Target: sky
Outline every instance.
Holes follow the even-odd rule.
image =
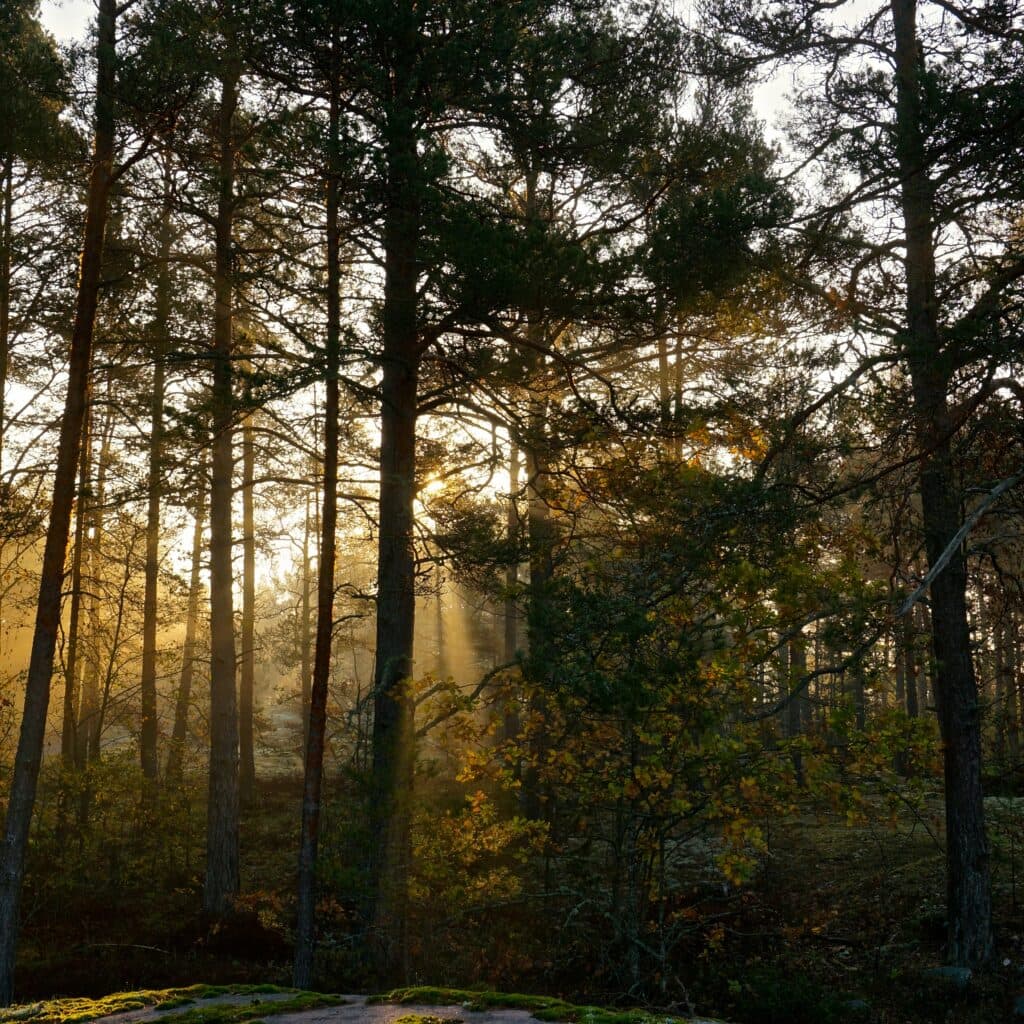
[[[60,43],[66,43],[84,36],[91,20],[95,14],[95,7],[92,0],[41,0],[41,21]]]

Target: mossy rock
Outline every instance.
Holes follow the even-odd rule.
[[[128,1011],[151,1008],[166,1014],[161,1019],[161,1024],[241,1024],[272,1015],[345,1003],[340,997],[267,985],[244,985],[218,986],[198,984],[190,987],[159,990],[144,990],[116,993],[97,999],[69,998],[46,1001],[0,1010],[0,1022],[28,1021],[32,1024],[81,1024]],[[227,996],[249,1001],[225,1002],[207,1006],[195,1005],[201,1001]],[[259,995],[272,995],[282,997],[271,1001],[260,1000]],[[188,1007],[184,1012],[173,1012]]]
[[[464,1024],[461,1018],[452,1018],[442,1017],[435,1015],[407,1014],[397,1019],[393,1024]]]
[[[618,1010],[592,1006],[575,1005],[556,998],[524,994],[429,987],[414,987],[395,990],[369,998],[367,1003],[385,1003],[435,1005],[458,1005],[469,1011],[482,1011],[490,1009],[520,1009],[528,1011],[537,1019],[550,1022],[568,1022],[572,1024],[671,1024],[685,1024],[688,1018],[654,1013],[641,1009]]]

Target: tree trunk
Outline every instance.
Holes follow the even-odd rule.
[[[372,868],[378,967],[383,980],[401,980],[406,974],[407,871],[410,854],[410,822],[414,756],[413,702],[408,691],[412,668],[415,611],[414,510],[419,353],[416,264],[420,233],[417,137],[411,110],[416,41],[415,14],[403,3],[396,30],[392,105],[386,130],[387,176],[384,239],[385,262],[380,469],[380,522],[378,562],[372,777],[374,832]]]
[[[87,558],[84,586],[86,599],[83,606],[87,616],[89,645],[84,651],[80,707],[76,739],[76,763],[81,769],[99,759],[103,722],[100,695],[101,674],[99,640],[101,633],[101,595],[105,525],[106,479],[111,459],[112,438],[114,426],[114,405],[110,400],[111,386],[107,379],[106,410],[98,433],[99,449],[95,456],[95,481],[85,506],[88,511],[86,522],[87,541],[84,553]],[[78,824],[83,828],[88,816],[88,791],[84,788]]]
[[[309,708],[311,699],[312,663],[310,639],[311,617],[311,574],[309,544],[310,529],[309,498],[307,493],[306,499],[302,555],[302,582],[299,647],[300,657],[300,691],[302,734],[303,749],[305,749],[309,718]]]
[[[242,455],[243,467],[242,497],[243,511],[243,602],[241,624],[241,665],[239,695],[240,798],[247,805],[254,801],[256,781],[254,750],[255,629],[255,549],[254,494],[255,454],[253,420],[251,411],[246,414],[243,424]]]
[[[61,424],[50,516],[44,551],[35,627],[26,684],[26,696],[6,818],[3,869],[0,875],[0,1005],[9,1005],[13,996],[13,982],[24,862],[43,747],[55,647],[60,618],[63,577],[84,421],[88,402],[92,340],[99,293],[104,237],[114,153],[114,101],[116,0],[98,0],[97,69],[94,151],[88,191],[85,230],[70,351],[67,393]]]
[[[800,633],[789,642],[789,693],[807,673],[807,657],[806,638]],[[786,710],[786,734],[789,739],[796,739],[803,733],[803,721],[805,717],[802,706],[808,700],[805,687],[799,695],[789,701]],[[801,787],[804,783],[804,770],[801,750],[794,747],[791,751],[791,757],[797,782]]]
[[[6,425],[6,413],[5,396],[10,357],[10,314],[12,281],[13,207],[13,157],[8,154],[0,171],[0,182],[2,217],[0,228],[0,494],[3,487],[2,467]]]
[[[326,220],[327,248],[327,332],[326,340],[327,372],[325,406],[323,502],[317,601],[317,620],[313,676],[306,750],[299,863],[297,913],[293,984],[300,989],[312,986],[315,945],[315,911],[316,873],[328,691],[333,630],[337,508],[340,333],[340,235],[338,219],[338,180],[336,159],[339,144],[340,86],[336,70],[330,84],[330,164],[327,177]],[[332,39],[332,54],[336,60],[339,41],[336,31]]]
[[[896,77],[896,146],[906,238],[907,332],[902,341],[912,384],[915,435],[918,451],[923,524],[929,565],[934,565],[948,548],[960,526],[959,499],[951,452],[952,424],[948,409],[949,365],[938,327],[932,216],[934,197],[922,124],[921,74],[924,70],[922,52],[916,36],[916,0],[891,0],[895,39]],[[971,655],[966,602],[966,563],[962,548],[954,551],[947,565],[931,584],[932,632],[936,660],[935,695],[944,747],[947,846],[948,960],[955,965],[977,966],[986,962],[992,954],[989,851],[985,831],[981,768],[981,717]]]
[[[91,470],[91,447],[89,423],[92,414],[87,407],[83,424],[83,437],[80,459],[71,578],[71,602],[66,646],[65,679],[61,739],[61,759],[66,770],[75,768],[76,759],[79,689],[80,651],[80,628],[83,582],[83,553],[87,541],[85,527],[87,508],[86,498]]]
[[[1002,712],[1006,736],[1008,767],[1011,771],[1015,770],[1019,762],[1020,749],[1017,684],[1014,659],[1014,634],[1012,610],[1004,607],[1001,628],[997,638],[1001,653],[1001,673],[1003,681],[1002,689],[1004,694]]]
[[[233,278],[232,255],[235,161],[233,126],[238,97],[239,73],[233,69],[223,72],[217,127],[219,154],[219,191],[215,233],[216,263],[214,287],[215,309],[212,397],[212,445],[210,515],[211,661],[210,696],[210,755],[206,875],[204,887],[204,910],[214,916],[225,916],[239,890],[239,746],[236,695],[236,661],[233,618],[232,525],[232,377]]]
[[[165,362],[170,324],[171,285],[169,264],[171,241],[171,167],[165,162],[163,204],[161,212],[153,346],[154,363],[150,411],[150,434],[147,497],[147,510],[143,637],[140,693],[141,697],[140,754],[143,776],[149,784],[147,791],[150,797],[158,775],[158,736],[156,666],[157,644],[157,612],[159,569],[160,515],[162,485],[164,433]]]
[[[166,777],[169,782],[177,782],[181,778],[185,745],[187,739],[188,719],[196,653],[196,635],[198,626],[203,544],[203,531],[206,507],[207,479],[206,457],[201,460],[197,476],[197,503],[195,508],[189,589],[181,668],[175,706],[175,711],[166,768]]]
[[[1002,620],[1006,613],[1004,608],[1000,608],[995,595],[989,600],[985,624],[992,644],[992,722],[994,729],[994,740],[993,757],[1000,769],[1005,770],[1007,749],[1008,723],[1006,714],[1007,704],[1007,677],[1004,645],[1002,641]],[[982,642],[979,651],[979,661],[985,649],[984,640],[985,630],[981,630]],[[982,680],[985,673],[980,673]]]

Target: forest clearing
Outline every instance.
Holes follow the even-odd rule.
[[[1024,4],[1017,0],[45,0],[0,0],[0,810],[0,1021],[163,1020],[191,1024],[392,1022],[562,1020],[586,1024],[1024,1021]]]

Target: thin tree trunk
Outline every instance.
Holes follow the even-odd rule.
[[[1013,771],[1019,763],[1020,748],[1017,683],[1015,676],[1012,609],[1004,608],[1001,629],[997,637],[1000,653],[1003,699],[1001,710],[1003,717],[1007,746],[1008,768]]]
[[[302,582],[299,647],[300,655],[300,694],[303,750],[305,748],[309,718],[309,708],[311,697],[312,663],[310,637],[311,633],[311,571],[309,545],[310,529],[309,498],[308,493],[306,497],[302,557]]]
[[[948,407],[949,370],[938,327],[932,214],[935,199],[924,138],[921,90],[923,56],[916,34],[916,0],[891,0],[895,39],[896,91],[896,154],[899,167],[903,216],[906,230],[907,333],[903,342],[912,388],[924,532],[929,565],[936,564],[960,528],[959,496],[952,462],[951,439],[953,429]],[[981,768],[981,717],[971,654],[966,602],[966,563],[962,549],[958,549],[931,585],[932,631],[936,662],[935,693],[944,748],[947,851],[948,960],[956,965],[977,966],[986,962],[992,953],[989,849],[985,831]]]
[[[503,607],[503,661],[508,664],[515,660],[519,649],[519,616],[517,600],[519,581],[519,561],[511,561],[505,572],[505,597]],[[520,450],[516,439],[510,435],[509,446],[509,470],[510,488],[506,513],[506,535],[511,551],[517,550],[519,543],[520,521],[518,503],[520,468]],[[508,742],[518,736],[521,726],[517,703],[509,699],[506,708],[502,726],[504,739]],[[516,779],[521,776],[521,765],[516,768]]]
[[[0,1005],[9,1005],[13,997],[13,980],[18,934],[20,900],[26,850],[43,747],[57,630],[60,618],[63,577],[84,421],[88,402],[92,340],[99,293],[104,237],[114,153],[114,104],[116,0],[98,0],[97,73],[94,150],[87,200],[86,222],[71,343],[66,400],[62,417],[50,516],[43,557],[35,628],[26,683],[26,697],[6,816],[3,867],[0,877]]]
[[[0,228],[0,488],[3,482],[2,473],[4,443],[6,434],[6,412],[5,397],[10,358],[10,315],[12,280],[13,208],[13,157],[8,154],[0,171],[0,189],[2,193],[2,224]]]
[[[790,643],[790,677],[793,685],[807,675],[807,643],[803,634],[799,633]],[[808,702],[807,693],[805,688],[796,699],[790,702],[788,733],[791,739],[803,734],[806,715],[802,707]],[[803,785],[803,767],[802,756],[799,751],[794,751],[792,755],[798,781]]]
[[[85,526],[87,511],[86,499],[91,468],[90,411],[87,407],[83,425],[83,439],[80,460],[71,579],[71,602],[66,646],[65,677],[61,740],[61,759],[66,770],[74,769],[76,762],[76,743],[78,716],[80,655],[80,625],[83,583],[83,554],[86,543]]]
[[[252,413],[248,411],[243,422],[242,437],[243,482],[242,486],[243,524],[243,602],[241,622],[241,665],[239,695],[240,799],[248,805],[254,800],[256,783],[254,746],[255,632],[255,544],[254,499],[255,449]]]
[[[672,408],[672,399],[673,385],[668,352],[668,338],[662,333],[657,340],[659,393],[659,417],[661,429],[667,432],[671,425],[673,417]]]
[[[994,594],[989,602],[984,624],[988,628],[979,630],[980,636],[979,663],[985,651],[984,636],[987,631],[992,645],[992,698],[994,737],[993,757],[1001,769],[1005,767],[1007,748],[1007,678],[1005,658],[1005,649],[1002,643],[1002,617],[1007,613],[998,606],[997,599]],[[984,672],[978,674],[984,679]]]
[[[919,715],[918,682],[918,668],[915,649],[916,640],[914,626],[913,609],[903,616],[903,642],[902,646],[903,650],[906,693],[906,709],[908,717],[916,719]]]
[[[333,630],[337,508],[340,333],[340,236],[338,218],[338,182],[336,161],[339,142],[340,103],[338,75],[335,69],[330,84],[330,165],[327,177],[326,221],[327,247],[327,330],[326,340],[327,370],[325,406],[323,503],[317,600],[317,621],[313,678],[306,749],[299,868],[294,973],[294,985],[299,988],[311,988],[315,953],[315,912],[316,872],[326,725],[326,713]],[[336,31],[332,39],[332,54],[336,62],[339,42]]]
[[[147,511],[143,635],[140,694],[141,698],[140,757],[143,775],[149,784],[146,791],[150,797],[158,775],[158,734],[156,666],[157,644],[157,616],[161,498],[163,466],[165,375],[165,363],[170,325],[171,285],[169,260],[171,243],[171,168],[168,161],[164,167],[164,191],[160,227],[154,325],[153,354],[154,363],[150,411],[150,436],[147,493]]]
[[[167,782],[178,782],[181,777],[188,727],[188,720],[196,654],[196,637],[198,626],[203,544],[203,532],[206,509],[207,475],[205,456],[201,461],[197,476],[198,488],[193,531],[190,578],[181,668],[175,705],[175,711],[166,768]]]
[[[88,496],[86,530],[90,535],[84,550],[88,557],[84,586],[86,591],[84,606],[87,615],[89,645],[85,652],[76,745],[76,762],[81,769],[99,759],[103,718],[100,712],[100,654],[99,650],[102,571],[105,525],[106,482],[111,459],[112,438],[114,426],[114,404],[110,401],[111,383],[107,380],[106,409],[99,433],[99,448],[95,458],[95,485]],[[88,812],[88,800],[84,801],[79,814],[80,827],[86,823]]]
[[[210,710],[210,757],[206,873],[204,888],[204,911],[214,916],[225,916],[239,890],[239,732],[236,695],[236,660],[234,630],[232,552],[232,378],[233,276],[232,257],[235,163],[233,127],[238,98],[239,73],[234,68],[223,72],[217,127],[219,154],[219,191],[215,233],[216,263],[214,287],[215,309],[212,398],[213,419],[210,509],[211,649]]]

